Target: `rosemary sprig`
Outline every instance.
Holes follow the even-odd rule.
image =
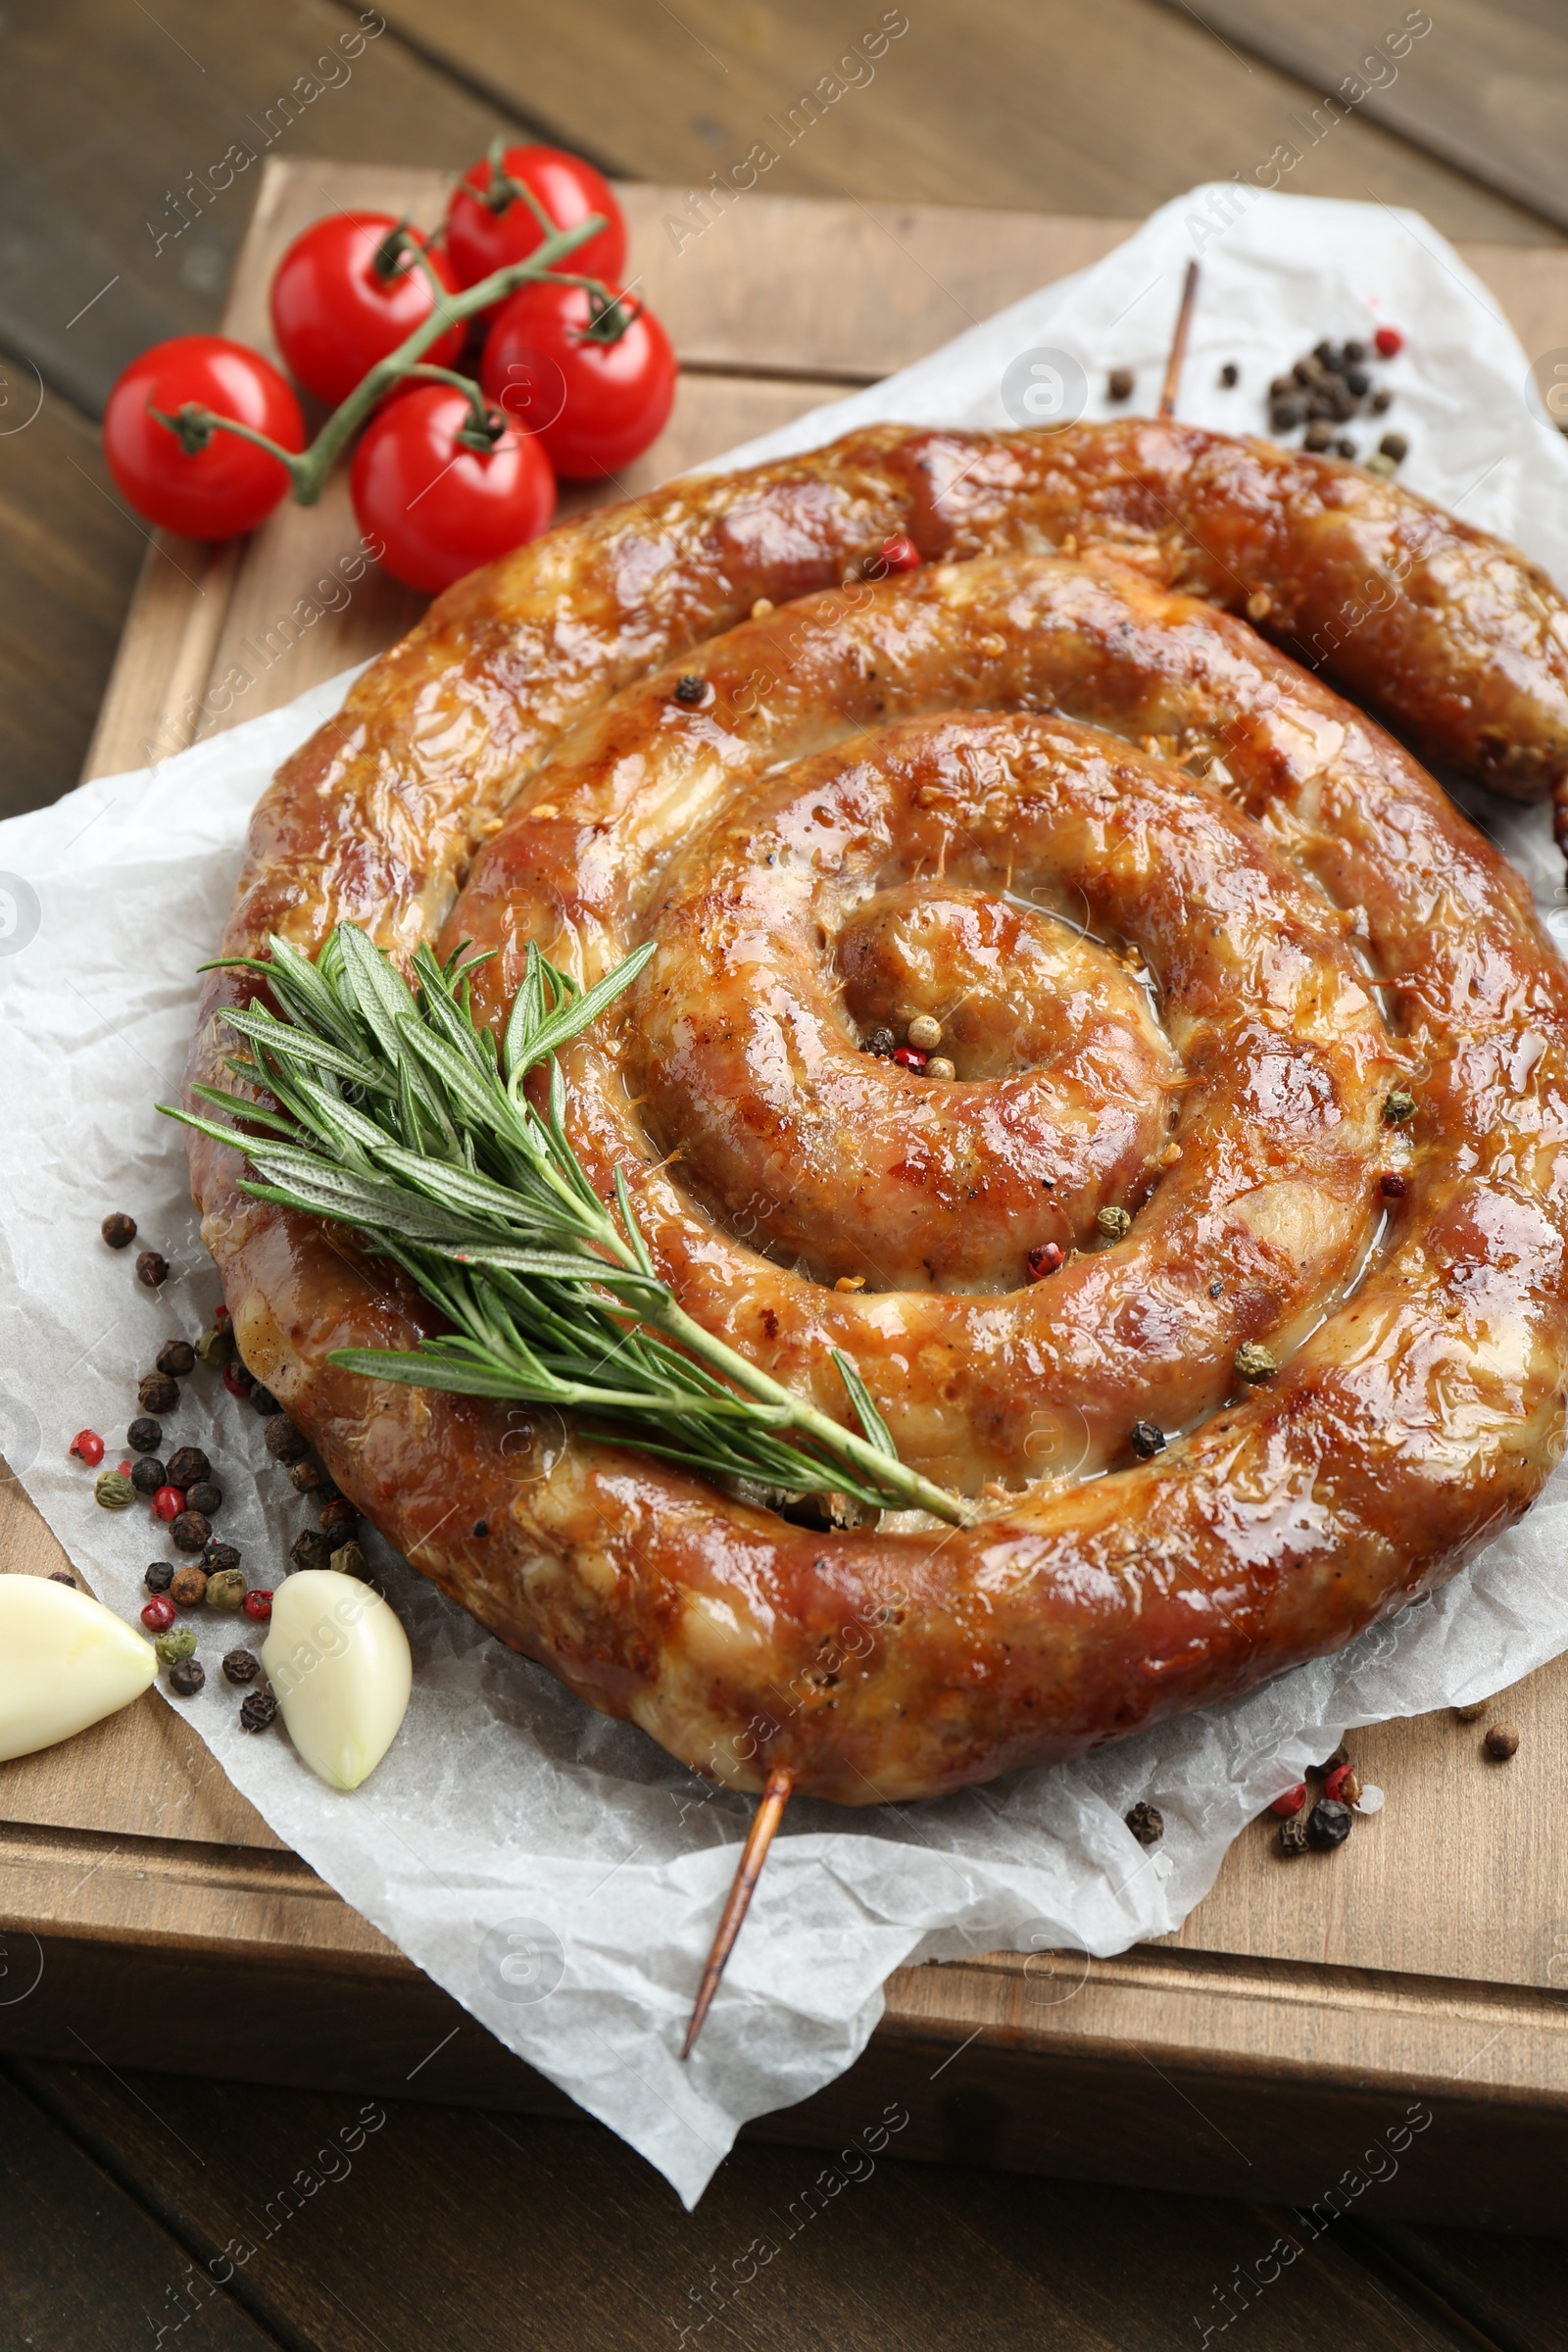
[[[270,1103],[204,1085],[192,1091],[240,1127],[162,1103],[167,1114],[245,1152],[254,1173],[240,1184],[248,1195],[349,1224],[406,1271],[453,1328],[411,1350],[345,1349],[330,1360],[371,1378],[565,1408],[609,1424],[597,1433],[709,1474],[795,1494],[837,1491],[876,1508],[919,1507],[957,1525],[973,1516],[967,1503],[904,1465],[852,1359],[832,1351],[861,1431],[857,1435],[762,1372],[685,1314],[652,1263],[621,1169],[616,1169],[614,1212],[598,1197],[564,1134],[565,1086],[556,1054],[633,980],[653,949],[645,946],[586,991],[531,946],[501,1043],[471,1014],[470,976],[487,957],[439,959],[423,945],[414,956],[415,988],[355,924],[339,925],[314,963],[274,935],[269,956],[221,959],[266,978],[283,1017],[255,1003],[222,1015],[248,1048],[226,1064],[247,1088],[265,1089]],[[534,1069],[549,1071],[541,1108],[523,1086]]]

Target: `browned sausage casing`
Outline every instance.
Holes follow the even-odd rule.
[[[1448,1573],[1530,1503],[1561,1447],[1568,1202],[1568,984],[1521,883],[1389,735],[1219,605],[1269,596],[1268,627],[1308,648],[1378,565],[1394,589],[1324,662],[1445,759],[1521,792],[1552,789],[1568,744],[1561,604],[1524,561],[1405,494],[1336,464],[1170,425],[1132,424],[994,437],[877,430],[755,473],[699,479],[564,528],[448,593],[284,770],[261,804],[224,948],[254,954],[271,928],[312,950],[346,916],[405,953],[421,937],[497,948],[482,1001],[499,1015],[529,939],[591,977],[646,937],[659,946],[632,996],[567,1058],[572,1142],[603,1192],[624,1165],[657,1258],[689,1312],[837,1412],[831,1346],[855,1356],[908,1460],[982,1501],[976,1527],[808,1528],[539,1416],[338,1373],[333,1348],[412,1343],[430,1313],[341,1238],[236,1193],[237,1155],[192,1140],[193,1181],[246,1360],[317,1441],[334,1476],[412,1560],[508,1641],[701,1770],[744,1788],[783,1765],[803,1789],[852,1804],[929,1794],[1089,1747],[1324,1651]],[[956,1076],[934,1083],[859,1051],[869,1027],[939,1017]],[[884,582],[856,575],[893,529],[915,535],[925,567]],[[208,990],[192,1073],[220,1055],[232,974]],[[1070,1253],[1060,1273],[1030,1284],[1028,1251],[1054,1239]],[[1249,1392],[1237,1351],[1261,1344],[1282,1369]],[[1165,1451],[1137,1459],[1134,1421],[1165,1431]]]

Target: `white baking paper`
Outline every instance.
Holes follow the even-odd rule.
[[[677,2060],[683,2028],[750,1807],[694,1780],[638,1732],[591,1713],[545,1672],[510,1653],[398,1561],[382,1571],[415,1645],[416,1690],[403,1734],[367,1786],[340,1795],[314,1779],[280,1736],[240,1733],[237,1692],[217,1671],[233,1620],[201,1625],[207,1689],[183,1710],[275,1831],[494,2034],[647,2156],[694,2203],[745,2119],[800,2101],[853,2063],[879,2019],[883,1979],[900,1963],[1000,1947],[1069,1946],[1102,1956],[1175,1928],[1210,1885],[1230,1840],[1351,1725],[1490,1694],[1568,1647],[1568,1482],[1560,1472],[1531,1516],[1441,1594],[1375,1630],[1343,1654],[1066,1768],[1035,1770],[942,1803],[852,1813],[795,1802],[693,2062]],[[195,965],[217,943],[252,805],[277,763],[341,699],[342,679],[151,769],[96,782],[0,828],[0,1254],[6,1336],[0,1441],[15,1472],[101,1596],[133,1617],[145,1561],[164,1552],[144,1512],[105,1513],[67,1446],[83,1423],[106,1434],[114,1462],[138,1375],[167,1335],[197,1332],[219,1297],[187,1198],[183,1139],[152,1106],[176,1091],[196,998]],[[1526,400],[1527,360],[1485,290],[1424,220],[1387,208],[1242,194],[1222,185],[1171,203],[1103,264],[1017,305],[906,372],[751,446],[747,459],[809,446],[866,418],[994,425],[1050,415],[1058,383],[1096,415],[1110,365],[1137,368],[1136,407],[1152,408],[1186,261],[1200,249],[1203,277],[1180,413],[1222,428],[1260,429],[1265,382],[1314,340],[1400,325],[1408,347],[1387,369],[1412,484],[1518,542],[1568,583],[1568,448]],[[263,1449],[261,1422],[209,1377],[194,1378],[171,1432],[209,1446],[228,1494],[220,1523],[255,1582],[272,1582],[307,1512]],[[1530,874],[1560,937],[1568,933],[1544,814],[1484,803],[1483,821]],[[105,1210],[127,1208],[174,1269],[156,1297],[97,1238]],[[1122,1824],[1139,1798],[1163,1811],[1164,1843],[1146,1852]],[[1216,381],[1225,360],[1242,369],[1234,391]],[[411,2081],[430,2053],[408,2051]]]

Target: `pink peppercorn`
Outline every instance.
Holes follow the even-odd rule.
[[[155,1633],[165,1632],[173,1625],[176,1613],[174,1603],[165,1595],[156,1595],[145,1604],[140,1612],[142,1624]]]
[[[897,1064],[917,1073],[924,1072],[928,1057],[926,1054],[917,1049],[909,1047],[897,1048],[890,1058]]]
[[[214,1310],[215,1323],[219,1325],[224,1325],[230,1322],[230,1312],[225,1303],[220,1302]]]
[[[1375,346],[1380,356],[1390,358],[1397,355],[1403,347],[1404,338],[1401,330],[1392,326],[1383,326],[1376,330],[1374,338]]]
[[[185,1508],[185,1496],[182,1491],[169,1484],[158,1489],[152,1498],[152,1507],[156,1515],[168,1523],[179,1517]]]
[[[1273,1801],[1269,1809],[1274,1815],[1284,1818],[1289,1818],[1298,1813],[1304,1805],[1306,1794],[1305,1783],[1299,1783]]]
[[[254,1379],[239,1360],[233,1359],[222,1367],[222,1378],[225,1388],[236,1397],[247,1398],[255,1388]]]
[[[1336,1767],[1327,1773],[1324,1784],[1325,1798],[1339,1802],[1347,1801],[1344,1794],[1346,1783],[1351,1777],[1352,1766],[1348,1762]]]
[[[69,1449],[70,1454],[78,1458],[88,1467],[95,1467],[102,1461],[105,1450],[104,1441],[91,1429],[83,1429],[75,1435]]]
[[[243,1612],[247,1617],[255,1621],[268,1621],[272,1613],[272,1591],[264,1589],[254,1589],[246,1593],[242,1606]]]
[[[1066,1253],[1057,1243],[1049,1242],[1029,1250],[1026,1262],[1030,1279],[1036,1281],[1054,1274],[1065,1263]]]
[[[880,546],[874,568],[878,567],[885,572],[907,572],[920,567],[922,560],[918,547],[907,534],[898,533],[889,536]]]

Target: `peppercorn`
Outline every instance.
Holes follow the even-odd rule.
[[[1379,415],[1386,414],[1393,404],[1394,394],[1388,387],[1380,387],[1373,392],[1369,405],[1373,414]]]
[[[1325,1776],[1324,1788],[1325,1797],[1349,1803],[1353,1802],[1353,1796],[1347,1792],[1352,1780],[1355,1784],[1354,1793],[1359,1795],[1359,1783],[1356,1779],[1351,1764],[1348,1761],[1332,1767]]]
[[[1277,1359],[1269,1348],[1258,1343],[1249,1342],[1238,1348],[1234,1360],[1234,1368],[1239,1377],[1250,1384],[1255,1385],[1273,1376],[1278,1369]]]
[[[154,1455],[143,1455],[135,1461],[130,1472],[131,1483],[137,1492],[147,1496],[153,1495],[166,1482],[166,1466]]]
[[[1286,1857],[1295,1858],[1305,1851],[1307,1842],[1307,1822],[1303,1813],[1298,1813],[1281,1821],[1278,1836],[1278,1842],[1281,1853]]]
[[[233,1685],[242,1686],[254,1682],[260,1673],[260,1661],[253,1651],[237,1646],[224,1653],[221,1664],[225,1679]]]
[[[231,1361],[234,1351],[232,1332],[228,1328],[216,1327],[204,1330],[194,1347],[198,1360],[210,1368],[221,1368]]]
[[[286,1465],[299,1461],[308,1450],[308,1442],[304,1435],[285,1415],[280,1414],[269,1419],[264,1434],[264,1445],[270,1457]]]
[[[1387,1171],[1380,1177],[1380,1191],[1386,1199],[1399,1199],[1405,1197],[1408,1188],[1405,1176],[1397,1171]]]
[[[483,1539],[488,1537],[489,1531],[489,1524],[487,1520],[481,1519],[475,1522],[471,1533],[475,1539]]]
[[[889,572],[909,571],[920,567],[922,560],[918,547],[906,533],[898,533],[890,536],[881,543],[874,565],[868,568],[875,577]]]
[[[1468,1724],[1479,1719],[1486,1711],[1489,1701],[1483,1700],[1454,1706],[1451,1712],[1457,1721]]]
[[[115,1470],[101,1472],[95,1483],[94,1492],[95,1501],[102,1507],[112,1510],[128,1508],[136,1499],[136,1491],[129,1477]]]
[[[1348,461],[1353,461],[1357,454],[1357,445],[1351,436],[1342,435],[1335,440],[1334,447],[1335,454]]]
[[[1345,381],[1349,392],[1356,400],[1362,399],[1371,388],[1371,377],[1363,367],[1348,366],[1345,372]]]
[[[149,1564],[144,1572],[143,1582],[149,1592],[164,1594],[169,1591],[174,1571],[172,1564],[162,1561],[156,1561]]]
[[[196,1633],[187,1625],[176,1625],[155,1638],[154,1648],[160,1662],[167,1667],[193,1656],[196,1644]]]
[[[211,1522],[202,1512],[187,1508],[179,1513],[171,1525],[171,1539],[177,1549],[190,1553],[200,1553],[212,1538]]]
[[[220,1301],[214,1310],[215,1325],[227,1326],[231,1321],[231,1314],[226,1302]]]
[[[1324,1797],[1313,1806],[1307,1822],[1307,1837],[1312,1844],[1324,1850],[1330,1850],[1342,1844],[1348,1836],[1352,1820],[1350,1807],[1340,1800]]]
[[[917,1074],[925,1071],[927,1055],[916,1048],[906,1046],[896,1048],[891,1057],[895,1064],[909,1069]]]
[[[241,1554],[236,1546],[213,1540],[204,1549],[202,1564],[210,1576],[214,1574],[237,1568],[240,1564]]]
[[[171,1523],[181,1514],[185,1506],[185,1499],[182,1490],[167,1484],[158,1489],[152,1497],[152,1506],[156,1515],[163,1520]]]
[[[329,1564],[334,1571],[365,1581],[370,1573],[366,1553],[358,1542],[352,1540],[332,1551]]]
[[[1305,415],[1305,402],[1298,393],[1278,398],[1271,404],[1270,422],[1276,432],[1290,431],[1301,423]]]
[[[1124,1207],[1108,1205],[1098,1209],[1096,1217],[1096,1224],[1099,1232],[1108,1240],[1114,1241],[1123,1238],[1131,1228],[1132,1220],[1130,1212]]]
[[[1271,1813],[1283,1819],[1289,1819],[1300,1813],[1304,1806],[1306,1791],[1305,1783],[1299,1783],[1272,1801],[1269,1809]]]
[[[1416,1108],[1414,1098],[1403,1088],[1396,1088],[1387,1096],[1383,1108],[1383,1116],[1386,1122],[1392,1124],[1403,1123],[1412,1117]]]
[[[1408,454],[1408,441],[1405,435],[1396,431],[1391,431],[1383,436],[1378,444],[1380,453],[1392,459],[1397,466]]]
[[[289,1465],[289,1480],[295,1492],[305,1494],[316,1492],[328,1484],[326,1473],[318,1463],[312,1459],[307,1458]]]
[[[1343,355],[1346,362],[1350,365],[1356,365],[1366,360],[1368,355],[1365,343],[1358,339],[1348,339],[1343,347]]]
[[[1377,353],[1384,358],[1391,358],[1397,355],[1403,347],[1404,338],[1401,331],[1392,326],[1383,326],[1376,330],[1374,340]]]
[[[677,679],[673,691],[676,702],[689,707],[698,705],[703,701],[707,690],[705,680],[700,676],[693,674],[684,674]]]
[[[103,1440],[97,1433],[90,1430],[81,1430],[74,1437],[69,1449],[71,1455],[80,1459],[87,1467],[96,1467],[103,1459],[105,1448]]]
[[[270,1620],[272,1612],[272,1592],[269,1589],[256,1588],[247,1592],[243,1605],[243,1614],[252,1621],[263,1622]]]
[[[179,1401],[178,1386],[172,1377],[155,1371],[144,1375],[139,1381],[137,1391],[138,1401],[144,1414],[157,1415],[172,1411]]]
[[[111,1212],[102,1219],[100,1230],[103,1239],[110,1248],[118,1250],[126,1248],[136,1235],[137,1227],[134,1218],[123,1212]]]
[[[1141,1419],[1135,1421],[1129,1434],[1130,1443],[1135,1453],[1142,1459],[1150,1459],[1165,1448],[1166,1439],[1163,1429],[1149,1421]]]
[[[280,1413],[283,1407],[274,1395],[260,1383],[256,1382],[250,1391],[250,1401],[255,1411],[260,1415],[269,1417]]]
[[[907,1043],[925,1053],[933,1051],[942,1042],[943,1032],[942,1025],[933,1016],[921,1013],[909,1021],[907,1029]]]
[[[155,1359],[156,1369],[171,1376],[181,1377],[187,1375],[194,1369],[195,1353],[190,1344],[182,1339],[174,1339],[166,1343]]]
[[[168,1466],[170,1483],[183,1490],[211,1477],[211,1464],[204,1450],[198,1446],[186,1445],[179,1447],[169,1457]]]
[[[181,1607],[191,1607],[199,1605],[207,1595],[208,1576],[200,1566],[184,1562],[174,1569],[169,1590],[171,1599]]]
[[[205,1670],[199,1661],[192,1656],[175,1661],[169,1670],[169,1687],[180,1696],[195,1696],[205,1686]]]
[[[192,1511],[211,1518],[222,1507],[222,1490],[211,1479],[199,1481],[186,1490],[187,1506]]]
[[[1123,366],[1110,370],[1107,379],[1107,397],[1113,402],[1123,402],[1131,397],[1136,387],[1136,373],[1131,368]]]
[[[891,1057],[897,1046],[897,1040],[893,1031],[885,1026],[878,1026],[871,1031],[863,1043],[861,1051],[883,1058]]]
[[[956,1064],[948,1056],[932,1055],[927,1062],[925,1074],[931,1080],[939,1082],[948,1082],[956,1078]]]
[[[1219,373],[1219,383],[1222,388],[1234,388],[1240,380],[1240,369],[1237,363],[1230,361],[1222,365]]]
[[[1303,447],[1310,452],[1322,452],[1328,450],[1333,438],[1332,423],[1326,419],[1315,419],[1307,425],[1303,440]]]
[[[1520,1737],[1517,1728],[1510,1723],[1500,1722],[1491,1726],[1485,1734],[1483,1744],[1487,1756],[1495,1761],[1508,1760],[1518,1749]]]
[[[1294,391],[1296,379],[1293,374],[1277,376],[1271,380],[1269,387],[1269,396],[1272,401],[1288,396]]]
[[[160,1450],[163,1440],[162,1425],[151,1416],[140,1416],[131,1422],[126,1431],[126,1442],[133,1452],[155,1456]]]
[[[1392,476],[1396,469],[1395,461],[1380,452],[1373,452],[1366,461],[1366,471],[1375,476],[1386,479]]]
[[[147,1288],[159,1288],[168,1278],[169,1269],[167,1259],[157,1250],[145,1250],[138,1254],[135,1264],[136,1279]]]
[[[233,1396],[242,1399],[250,1396],[255,1385],[252,1377],[244,1365],[236,1357],[222,1364],[221,1376],[225,1387]]]
[[[347,1498],[341,1495],[335,1496],[322,1505],[319,1515],[319,1525],[329,1535],[335,1532],[351,1533],[359,1522],[360,1514],[356,1506]]]
[[[1137,1840],[1145,1846],[1152,1846],[1162,1838],[1164,1827],[1162,1813],[1148,1801],[1139,1800],[1125,1815],[1126,1826]]]
[[[175,1609],[173,1601],[165,1594],[156,1594],[145,1603],[140,1613],[142,1623],[156,1634],[167,1631],[175,1621]]]
[[[237,1613],[242,1606],[246,1592],[245,1579],[242,1570],[221,1570],[207,1576],[205,1596],[208,1605],[223,1613]]]
[[[312,1530],[305,1530],[296,1538],[290,1547],[289,1556],[295,1568],[299,1570],[324,1569],[329,1566],[331,1546],[326,1536]]]
[[[261,1733],[270,1726],[277,1714],[277,1700],[270,1691],[253,1690],[247,1694],[241,1705],[239,1717],[242,1728],[248,1733]]]
[[[1065,1252],[1059,1245],[1054,1242],[1049,1242],[1028,1250],[1026,1261],[1030,1281],[1037,1281],[1054,1274],[1065,1262]]]

